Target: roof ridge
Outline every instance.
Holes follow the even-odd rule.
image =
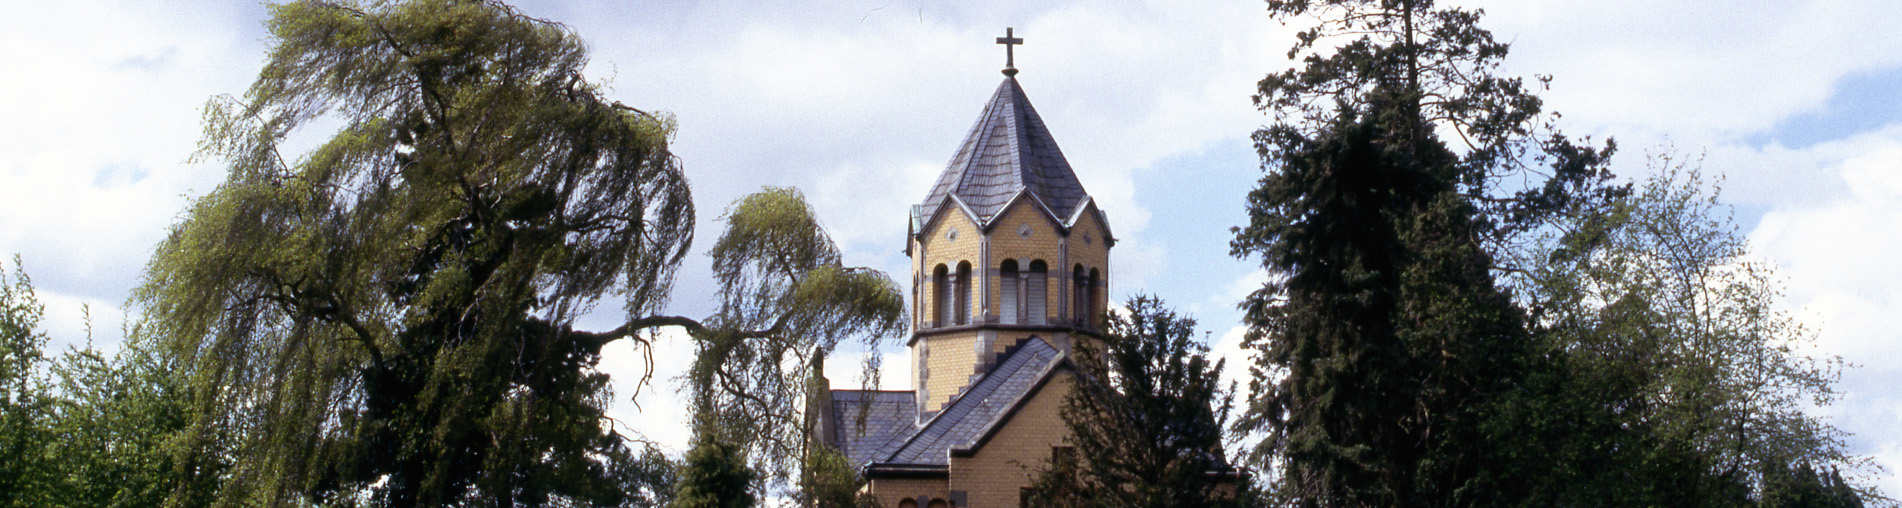
[[[971,411],[981,408],[1000,385],[1015,377],[1018,372],[1026,367],[1035,369],[1032,373],[1041,374],[1050,363],[1065,358],[1061,350],[1041,338],[1027,341],[1006,359],[1000,362],[1000,367],[1022,356],[1027,362],[1035,358],[1031,353],[1048,352],[1051,357],[1032,366],[1019,364],[1016,369],[999,377],[995,372],[971,387],[966,394],[951,402],[945,410],[940,411],[915,431],[899,445],[875,463],[921,463],[914,460],[899,462],[901,456],[927,454],[931,450],[921,449],[913,451],[916,447],[929,444],[932,449],[937,449],[939,444],[945,444],[943,452],[947,453],[954,444],[941,442],[947,438],[958,439],[950,433],[966,423],[965,418],[971,415]],[[1042,348],[1031,348],[1032,342],[1042,344]],[[969,397],[983,391],[985,396]],[[954,411],[965,407],[972,409],[964,411]],[[932,460],[921,455],[918,460]],[[977,422],[986,425],[990,417],[985,417],[986,422]],[[984,427],[979,427],[973,430],[982,431]]]
[[[1033,395],[1040,392],[1056,374],[1067,368],[1075,369],[1070,355],[1060,353],[1054,360],[1040,370],[1035,383],[1013,399],[1006,409],[995,414],[985,425],[972,442],[962,446],[952,446],[950,451],[967,457],[989,441],[1001,427],[1002,423],[1011,418],[1027,403]]]

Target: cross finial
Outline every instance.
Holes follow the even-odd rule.
[[[1007,64],[1003,72],[1006,76],[1013,76],[1018,72],[1014,67],[1014,45],[1024,44],[1024,40],[1013,36],[1013,28],[1007,26],[1006,36],[997,38],[995,42],[1006,46],[1007,58]]]

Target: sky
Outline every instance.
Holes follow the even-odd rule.
[[[1014,51],[1021,84],[1119,238],[1111,261],[1112,298],[1151,293],[1199,320],[1215,352],[1239,357],[1239,299],[1266,279],[1257,262],[1228,256],[1229,228],[1244,222],[1243,198],[1262,173],[1248,135],[1270,120],[1250,104],[1254,85],[1264,74],[1287,67],[1291,31],[1268,16],[1259,0],[1058,2],[869,0],[867,1],[521,2],[523,12],[569,25],[593,50],[587,74],[613,101],[674,114],[680,125],[672,146],[690,177],[700,215],[697,251],[713,242],[726,204],[762,186],[795,186],[804,192],[851,265],[874,267],[905,281],[904,233],[909,205],[921,201],[998,84],[1004,54],[992,41],[1010,27],[1027,42]],[[1810,355],[1839,356],[1853,365],[1838,382],[1840,399],[1815,411],[1846,432],[1848,449],[1888,468],[1870,477],[1894,496],[1902,488],[1902,345],[1889,318],[1902,312],[1902,134],[1902,39],[1891,35],[1902,16],[1891,0],[1717,1],[1693,2],[1501,0],[1459,3],[1487,10],[1482,25],[1514,45],[1501,73],[1554,76],[1545,101],[1570,135],[1618,139],[1617,172],[1632,179],[1646,176],[1651,155],[1672,154],[1700,161],[1705,174],[1722,176],[1723,197],[1756,258],[1773,264],[1784,287],[1781,307],[1817,333]],[[46,328],[60,346],[87,342],[86,308],[92,317],[91,342],[109,350],[119,341],[126,301],[154,247],[192,199],[215,187],[224,177],[216,162],[193,162],[203,104],[218,94],[241,94],[265,60],[267,8],[255,1],[69,1],[14,4],[0,21],[0,255],[19,255],[47,307]],[[616,405],[616,419],[678,453],[687,442],[673,380],[692,345],[675,336],[657,345],[655,379],[634,402]],[[683,265],[671,312],[705,316],[713,299],[707,258],[700,254]],[[902,347],[846,352],[834,359],[834,387],[855,385],[853,355],[884,355],[883,387],[909,385]],[[641,356],[623,341],[608,352],[602,368],[626,380],[642,374]],[[584,317],[582,327],[612,328],[618,315]],[[306,146],[322,132],[294,139]]]

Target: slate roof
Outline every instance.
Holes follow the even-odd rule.
[[[979,224],[988,223],[1017,193],[1026,192],[1051,210],[1059,221],[1070,220],[1088,197],[1057,145],[1014,77],[1007,77],[999,87],[954,157],[917,211],[916,218],[920,223],[931,221],[946,202],[946,196],[954,196],[977,214]]]
[[[1020,345],[992,370],[917,431],[878,462],[889,464],[922,465],[948,465],[950,448],[970,446],[1044,377],[1062,360],[1062,352],[1041,339],[1032,338]]]
[[[882,457],[917,431],[915,398],[913,391],[887,391],[833,390],[831,413],[834,435],[828,439],[843,452],[855,467]],[[862,427],[859,419],[864,416]]]

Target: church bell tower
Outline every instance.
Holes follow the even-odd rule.
[[[921,203],[912,207],[906,251],[912,262],[912,332],[910,343],[919,422],[929,419],[996,367],[998,359],[1034,337],[1067,352],[1076,341],[1097,337],[1107,305],[1109,251],[1115,242],[1104,216],[1083,187],[1017,81],[1014,61],[1007,64],[1004,78],[949,164]],[[1009,47],[1022,41],[1008,35],[997,40]]]

